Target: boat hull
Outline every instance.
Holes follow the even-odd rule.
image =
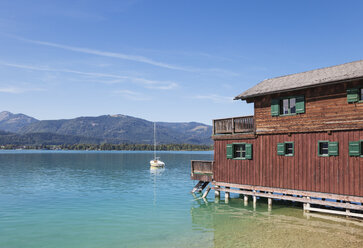
[[[151,160],[150,162],[150,166],[152,167],[156,167],[156,168],[160,167],[164,167],[165,165],[165,163],[159,160]]]

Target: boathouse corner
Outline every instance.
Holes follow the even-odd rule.
[[[268,198],[269,206],[274,199],[302,202],[305,211],[316,211],[358,217],[363,217],[363,60],[265,80],[235,97],[235,100],[242,100],[254,104],[254,115],[213,120],[214,161],[191,161],[191,179],[200,181],[192,191],[201,191],[211,182],[217,198],[223,191],[227,202],[231,192],[243,195],[246,203],[251,196],[255,204],[257,197]],[[209,187],[204,194],[208,194]]]

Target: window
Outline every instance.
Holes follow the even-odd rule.
[[[322,141],[318,141],[318,156],[338,156],[339,154],[339,147],[338,142]]]
[[[244,144],[237,144],[235,145],[234,146],[234,158],[245,158],[246,154],[246,145]]]
[[[363,88],[349,88],[351,89],[347,89],[347,102],[349,103],[353,103],[363,101]]]
[[[296,98],[288,98],[290,99],[286,99],[280,100],[280,115],[292,114],[296,114]]]
[[[278,143],[277,148],[277,154],[281,156],[294,156],[294,142],[285,142],[283,143]]]
[[[293,115],[298,114],[305,113],[305,101],[304,96],[293,96],[295,97],[280,98],[271,100],[271,112],[272,116],[287,115]]]
[[[244,159],[242,160],[249,159],[247,160],[252,159],[252,144],[246,143],[234,143],[232,144],[227,144],[226,151],[227,155],[227,159]]]
[[[285,145],[285,155],[288,156],[292,156],[294,153],[294,146],[293,142],[286,142]]]
[[[329,152],[328,154],[329,149],[328,151],[328,146],[329,142],[320,142],[319,145],[319,155],[324,156],[328,156]]]
[[[359,156],[363,157],[363,140],[359,140],[361,141],[355,141],[349,142],[349,156]]]

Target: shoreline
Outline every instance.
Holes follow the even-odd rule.
[[[29,150],[62,151],[154,151],[154,146],[149,144],[103,144],[99,145],[87,144],[75,144],[73,145],[1,145],[0,150]],[[162,144],[156,146],[156,151],[160,152],[161,151],[213,151],[213,145],[203,145],[181,144]]]

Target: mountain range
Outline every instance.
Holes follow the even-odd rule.
[[[143,119],[125,115],[105,115],[94,117],[80,117],[72,119],[50,120],[38,120],[32,117],[22,114],[15,114],[6,111],[0,112],[0,145],[10,144],[19,145],[40,145],[79,144],[83,143],[94,144],[110,143],[115,144],[121,144],[125,143],[132,144],[153,144],[153,122],[148,121]],[[171,123],[167,122],[157,122],[157,140],[158,144],[186,144],[209,145],[212,143],[211,137],[212,131],[212,126],[206,125],[201,123],[193,122]]]

